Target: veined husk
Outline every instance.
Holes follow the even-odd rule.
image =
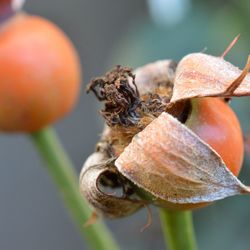
[[[142,95],[155,92],[159,85],[161,89],[167,88],[169,84],[173,85],[177,63],[172,60],[159,60],[148,64],[138,68],[134,71],[135,76],[136,74],[135,82],[139,91],[140,95]]]
[[[172,102],[198,97],[217,96],[225,97],[242,96],[250,96],[250,75],[248,72],[250,66],[250,62],[249,57],[247,63],[243,71],[226,61],[222,58],[209,55],[201,53],[194,53],[186,56],[180,61],[177,67],[175,74],[173,94],[171,101]],[[234,91],[228,91],[228,89],[235,81],[236,87]]]
[[[191,203],[212,202],[226,197],[250,192],[249,188],[242,184],[227,168],[220,156],[207,144],[203,141],[189,129],[167,113],[164,112],[152,122],[141,132],[134,136],[133,140],[115,162],[115,165],[121,173],[138,186],[152,194],[156,197],[169,202],[182,204]]]

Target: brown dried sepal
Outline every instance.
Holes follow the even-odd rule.
[[[245,67],[242,71],[222,58],[200,53],[194,53],[186,56],[180,61],[177,67],[174,82],[173,95],[171,99],[171,103],[183,100],[198,97],[206,97],[210,96],[230,98],[236,96],[250,96],[250,74],[248,73],[250,66],[250,59],[249,57]]]
[[[164,112],[144,129],[143,131],[134,136],[133,140],[116,161],[115,164],[119,172],[121,173],[136,185],[152,194],[157,198],[161,199],[167,202],[183,204],[190,204],[215,201],[226,197],[244,193],[250,193],[249,188],[245,186],[229,171],[219,155],[208,145],[190,130],[170,115]]]
[[[141,207],[145,205],[145,203],[138,199],[129,185],[129,181],[124,178],[114,167],[114,160],[107,153],[105,144],[101,144],[96,152],[89,156],[89,157],[84,164],[80,176],[80,190],[82,194],[94,208],[95,212],[101,213],[111,218],[116,218],[125,216],[129,215],[133,213]],[[113,188],[119,187],[123,187],[123,196],[116,196],[115,192],[107,193],[102,190],[102,186]]]
[[[138,68],[134,71],[135,77],[135,83],[141,96],[142,96],[149,93],[153,93],[157,94],[161,96],[166,96],[170,98],[172,97],[173,81],[175,76],[175,72],[177,65],[177,63],[172,60],[160,60],[152,63],[150,63]]]

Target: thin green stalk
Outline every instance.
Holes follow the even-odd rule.
[[[168,247],[167,249],[170,250],[196,250],[197,248],[194,231],[192,219],[192,212],[190,211],[169,211],[162,209],[160,209],[160,216],[162,224],[163,233],[165,238],[165,241]]]
[[[32,134],[31,137],[38,151],[46,163],[47,169],[62,196],[64,201],[70,212],[75,222],[79,227],[81,234],[87,241],[92,250],[112,250],[119,249],[118,245],[115,242],[106,226],[100,220],[91,226],[84,227],[84,223],[87,221],[91,214],[91,211],[86,201],[81,196],[79,191],[77,175],[72,164],[61,145],[53,129],[48,128]]]

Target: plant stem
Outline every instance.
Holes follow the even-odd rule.
[[[88,227],[84,227],[84,225],[91,215],[91,211],[87,203],[80,194],[78,186],[78,179],[74,168],[61,145],[58,138],[52,128],[48,128],[32,134],[31,137],[38,151],[46,163],[47,169],[62,196],[64,201],[70,212],[75,222],[80,227],[81,234],[87,241],[92,250],[114,250],[119,248],[106,227],[101,220]]]
[[[169,211],[162,209],[160,209],[160,216],[162,224],[163,233],[165,238],[165,241],[168,247],[167,249],[170,250],[195,250],[197,249],[194,230],[193,226],[192,217],[192,212],[190,211]]]

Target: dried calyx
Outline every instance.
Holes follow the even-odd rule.
[[[249,193],[249,188],[245,186],[229,171],[221,158],[213,149],[190,130],[184,124],[192,110],[192,98],[212,96],[226,98],[237,96],[250,96],[250,78],[248,71],[250,64],[250,59],[242,72],[222,58],[199,53],[189,55],[182,59],[178,65],[170,60],[158,61],[142,67],[133,72],[130,68],[117,67],[102,77],[93,79],[88,86],[88,91],[93,91],[99,100],[104,102],[104,109],[100,111],[107,124],[103,132],[97,151],[85,162],[80,179],[80,185],[82,193],[96,209],[111,217],[120,217],[130,214],[146,204],[151,203],[162,206],[172,207],[168,204],[177,204],[186,205],[207,203],[230,196],[243,193]],[[118,197],[100,187],[107,186],[111,188],[122,187],[122,196]],[[146,196],[141,196],[141,190]]]

